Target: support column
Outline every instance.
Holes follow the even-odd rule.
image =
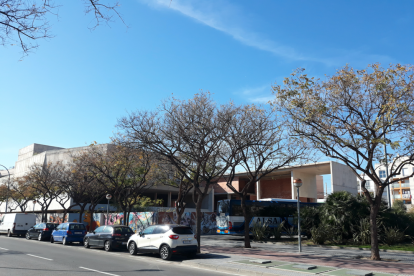
[[[167,207],[171,207],[171,192],[168,192],[168,200]]]
[[[256,199],[259,200],[261,199],[261,182],[260,180],[256,182]]]

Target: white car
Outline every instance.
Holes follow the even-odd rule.
[[[167,260],[171,259],[172,255],[177,253],[180,254],[184,254],[190,256],[194,256],[197,252],[197,248],[198,246],[196,238],[191,228],[184,225],[153,225],[148,227],[141,232],[133,235],[129,238],[127,246],[131,255],[135,255],[139,252],[146,253],[159,253],[163,260]]]

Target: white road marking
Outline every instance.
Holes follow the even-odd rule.
[[[8,250],[10,249],[2,248],[0,246],[0,249],[4,250]]]
[[[120,276],[118,275],[109,273],[96,270],[83,267],[79,267],[79,268],[87,270],[92,271],[103,274],[107,275],[116,276]]]
[[[53,259],[45,258],[40,256],[29,254],[26,255],[30,256],[43,259],[51,261],[53,261]]]

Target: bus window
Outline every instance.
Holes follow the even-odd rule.
[[[218,200],[217,206],[218,204],[217,209],[219,214],[224,214],[228,215],[230,207],[229,204],[230,203],[229,200],[220,200],[219,202]]]

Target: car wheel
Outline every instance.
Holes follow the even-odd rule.
[[[85,240],[84,238],[83,246],[86,248],[90,248],[89,241],[89,240],[87,237]]]
[[[110,241],[106,241],[104,244],[104,247],[105,251],[111,251],[112,249],[111,242]]]
[[[42,241],[43,237],[42,239],[42,235],[43,234],[39,233],[38,238],[39,241]]]
[[[172,253],[169,247],[170,246],[164,245],[160,248],[160,255],[163,260],[170,260],[172,256]]]
[[[63,245],[68,245],[68,242],[67,242],[65,237],[63,237],[62,242]]]
[[[7,237],[11,237],[12,235],[10,231],[11,230],[8,230]]]
[[[137,248],[136,243],[132,241],[129,245],[129,253],[132,255],[136,255],[137,253]]]
[[[26,233],[26,239],[28,240],[32,239],[31,238],[29,233]]]
[[[54,239],[52,235],[50,241],[52,243],[54,243]]]

